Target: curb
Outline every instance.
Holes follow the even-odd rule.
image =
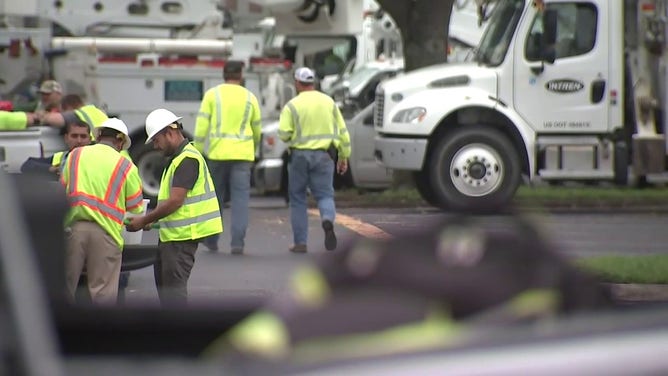
[[[609,289],[615,301],[633,303],[659,303],[661,302],[668,303],[668,285],[662,284],[618,284],[604,283],[603,285]]]
[[[515,204],[510,207],[510,211],[533,212],[564,213],[619,213],[623,214],[650,213],[664,214],[668,213],[668,205],[641,205],[609,206],[589,205],[575,205],[547,203],[543,204],[533,204],[529,205]],[[335,199],[337,208],[381,208],[400,209],[404,208],[409,209],[426,209],[441,210],[437,208],[421,202],[391,202],[377,203],[360,200]]]

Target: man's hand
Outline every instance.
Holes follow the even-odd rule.
[[[50,166],[49,168],[49,172],[55,173],[58,176],[60,176],[60,170],[59,166]]]
[[[150,223],[147,222],[145,216],[137,216],[139,217],[134,217],[127,219],[126,220],[126,230],[130,232],[136,232],[147,228],[150,229]]]
[[[342,159],[337,162],[337,173],[341,175],[345,174],[348,168],[348,163],[347,159]]]

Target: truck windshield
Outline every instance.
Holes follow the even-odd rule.
[[[497,5],[489,21],[489,24],[482,38],[477,52],[475,56],[475,60],[482,65],[497,66],[503,62],[521,15],[524,8],[525,0],[505,0]]]

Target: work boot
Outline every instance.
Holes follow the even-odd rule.
[[[233,247],[231,250],[231,254],[234,255],[239,255],[243,254],[243,248],[239,247]]]
[[[289,251],[293,253],[306,253],[307,251],[307,245],[305,244],[295,244],[289,248]]]
[[[328,220],[322,221],[322,227],[325,233],[325,237],[324,242],[326,250],[332,250],[336,249],[337,245],[337,241],[332,222]]]

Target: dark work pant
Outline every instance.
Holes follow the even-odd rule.
[[[198,245],[198,241],[192,240],[190,241],[159,242],[157,259],[154,265],[154,276],[159,298],[163,306],[168,305],[187,305],[187,284],[195,259],[195,253]]]

